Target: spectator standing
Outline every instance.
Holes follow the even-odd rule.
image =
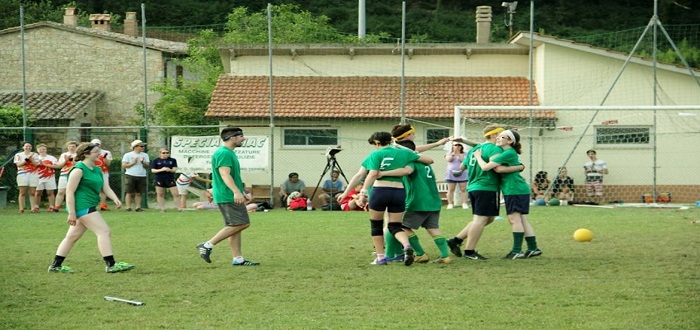
[[[94,139],[90,142],[99,146],[101,151],[99,156],[96,162],[96,166],[100,167],[103,173],[104,181],[109,185],[109,166],[113,159],[112,153],[109,151],[102,148],[101,140],[97,139]],[[110,210],[109,209],[106,203],[106,196],[102,191],[100,194],[101,201],[100,202],[100,209],[104,211]]]
[[[142,194],[146,189],[147,173],[145,169],[149,167],[150,161],[149,156],[143,151],[146,145],[143,141],[136,139],[131,144],[132,151],[125,154],[122,158],[122,166],[125,170],[126,211],[132,211],[131,204],[133,199],[136,207],[135,211],[139,212],[143,211],[141,207]]]
[[[291,193],[295,191],[300,192],[303,196],[306,188],[304,181],[299,179],[299,173],[293,172],[288,174],[288,180],[287,180],[281,184],[279,193],[280,199],[280,203],[283,207],[287,207],[287,198]]]
[[[597,154],[595,150],[588,150],[587,155],[590,160],[584,164],[584,172],[586,176],[586,188],[587,196],[591,202],[598,204],[603,200],[604,193],[603,176],[608,174],[608,166],[605,161],[597,158]]]
[[[37,167],[37,174],[39,178],[35,196],[36,200],[35,202],[38,208],[40,205],[43,192],[45,189],[48,199],[49,205],[48,212],[58,212],[58,209],[54,209],[55,199],[54,191],[56,190],[55,169],[62,167],[57,165],[58,161],[54,156],[47,154],[47,146],[44,144],[39,144],[37,147],[39,161],[39,165]]]
[[[17,167],[17,184],[19,191],[18,199],[19,209],[19,213],[24,213],[25,205],[25,200],[28,192],[30,202],[31,212],[36,213],[39,211],[38,207],[35,203],[35,194],[39,179],[35,169],[39,164],[39,159],[37,154],[32,151],[33,147],[30,142],[23,142],[23,151],[14,155],[14,163]]]
[[[72,167],[74,163],[74,159],[76,156],[76,151],[78,144],[76,141],[68,141],[66,144],[67,152],[63,153],[59,156],[58,163],[57,165],[61,166],[60,169],[60,173],[58,183],[58,192],[56,195],[54,209],[58,210],[60,209],[65,196],[65,193],[67,185],[67,175]]]
[[[457,187],[460,189],[460,195],[463,209],[469,208],[467,201],[467,195],[466,190],[468,179],[468,172],[465,170],[459,169],[466,155],[464,151],[464,146],[459,143],[454,143],[450,151],[445,157],[447,163],[446,176],[445,180],[448,185],[447,198],[448,202],[447,209],[453,209],[454,194]]]
[[[154,173],[154,183],[157,197],[157,201],[160,212],[165,212],[164,201],[165,189],[169,190],[177,206],[178,199],[178,190],[176,186],[174,174],[177,172],[177,160],[171,157],[170,156],[170,152],[166,149],[162,148],[159,152],[159,157],[154,160],[151,168],[151,172]]]

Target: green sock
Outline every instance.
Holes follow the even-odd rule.
[[[538,248],[536,240],[536,236],[532,236],[528,237],[525,237],[525,238],[527,245],[527,249],[531,251],[537,250]]]
[[[523,252],[522,251],[522,245],[524,236],[524,232],[513,232],[513,245],[512,252],[517,253]],[[529,240],[528,242],[528,247],[529,245]]]
[[[420,256],[421,255],[425,254],[425,252],[420,243],[419,239],[415,233],[408,237],[409,241],[409,243],[415,252],[415,254]]]
[[[399,243],[393,236],[390,232],[386,231],[384,232],[385,248],[385,256],[388,258],[393,258],[397,255],[395,253],[396,249],[396,245],[400,245]]]
[[[440,235],[441,236],[435,236],[433,239],[440,252],[440,257],[443,258],[449,257],[449,247],[447,243],[447,241],[445,237]]]

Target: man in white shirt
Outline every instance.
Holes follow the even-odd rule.
[[[603,179],[603,175],[608,173],[608,167],[605,161],[597,158],[597,154],[595,150],[588,150],[587,155],[590,160],[584,164],[584,172],[586,176],[586,189],[587,195],[591,202],[598,203],[602,201],[604,193]]]
[[[126,211],[132,211],[131,204],[133,198],[136,208],[135,211],[138,212],[144,211],[140,208],[142,197],[142,193],[146,190],[147,180],[147,173],[146,168],[148,168],[150,163],[149,155],[143,152],[146,144],[137,139],[132,142],[131,145],[132,151],[125,154],[122,158],[122,168],[125,169],[125,197]]]

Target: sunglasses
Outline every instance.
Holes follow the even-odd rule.
[[[168,154],[171,152],[161,152],[161,154]]]

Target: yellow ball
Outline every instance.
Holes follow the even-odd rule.
[[[581,228],[575,231],[573,235],[574,240],[578,242],[588,242],[592,240],[593,238],[593,234],[590,230]]]

